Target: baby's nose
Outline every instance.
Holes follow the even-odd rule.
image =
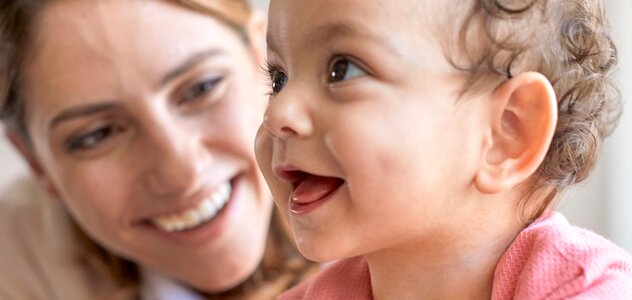
[[[288,94],[283,94],[271,99],[270,103],[265,114],[263,123],[265,128],[272,136],[284,139],[295,137],[300,138],[310,136],[314,131],[313,121],[308,108],[302,101],[292,99]]]

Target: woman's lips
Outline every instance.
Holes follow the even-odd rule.
[[[182,229],[178,228],[174,231],[169,230],[170,228],[160,228],[157,224],[153,224],[152,220],[147,220],[141,223],[142,226],[161,237],[172,242],[191,247],[198,247],[216,239],[221,235],[225,233],[235,221],[236,214],[241,210],[241,198],[243,174],[241,174],[230,180],[230,184],[229,195],[221,209],[217,210],[216,214],[210,219],[190,228]]]
[[[150,222],[159,229],[168,232],[175,232],[188,230],[196,228],[212,220],[224,207],[230,198],[232,191],[231,181],[227,181],[221,185],[211,194],[203,199],[195,206],[188,209],[166,215],[161,216],[150,219]]]
[[[295,213],[302,214],[311,211],[327,200],[344,184],[344,180],[340,178],[319,176],[305,173],[303,179],[295,183],[293,191],[290,196],[290,210]]]

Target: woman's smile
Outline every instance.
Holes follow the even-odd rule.
[[[232,187],[230,182],[225,182],[211,194],[204,197],[193,206],[187,209],[181,210],[174,213],[169,213],[158,217],[152,218],[148,221],[159,229],[168,232],[177,232],[193,230],[210,221],[221,211],[229,200],[232,194]]]

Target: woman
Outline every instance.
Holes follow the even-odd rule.
[[[2,116],[8,137],[20,151],[50,199],[41,200],[39,196],[14,196],[0,207],[0,235],[4,239],[0,248],[0,299],[47,299],[176,298],[171,292],[192,297],[268,299],[299,280],[311,265],[296,256],[279,221],[270,222],[273,203],[255,164],[252,143],[266,103],[259,65],[263,63],[264,23],[262,16],[251,13],[246,1],[224,0],[188,1],[124,0],[93,1],[73,0],[17,0],[0,3],[1,23],[0,78]]]

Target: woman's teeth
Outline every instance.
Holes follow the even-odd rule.
[[[167,232],[175,232],[193,229],[202,225],[214,218],[221,209],[223,208],[230,198],[232,191],[231,182],[226,182],[211,195],[203,200],[195,207],[176,213],[155,218],[150,221],[158,228]]]

